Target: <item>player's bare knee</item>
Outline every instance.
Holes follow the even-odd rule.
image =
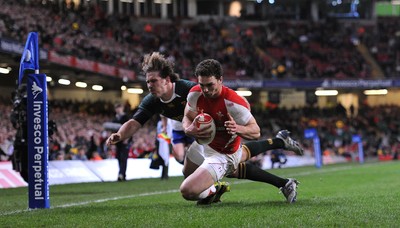
[[[183,198],[187,200],[194,200],[197,195],[198,194],[194,193],[192,188],[188,185],[182,184],[180,187],[180,191]]]

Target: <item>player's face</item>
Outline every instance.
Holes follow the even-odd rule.
[[[149,92],[155,96],[160,98],[167,93],[167,79],[161,78],[159,72],[147,72],[146,75],[146,81]]]
[[[216,79],[214,76],[210,77],[202,76],[198,76],[198,82],[200,86],[204,96],[207,98],[214,98],[219,96],[221,92],[222,88],[222,79]]]

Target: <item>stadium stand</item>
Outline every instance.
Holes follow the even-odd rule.
[[[398,136],[398,129],[400,129],[400,107],[391,105],[372,107],[366,104],[358,109],[358,115],[352,117],[340,111],[336,107],[323,109],[306,107],[290,109],[279,108],[264,110],[253,107],[252,109],[262,130],[263,137],[273,137],[279,129],[290,129],[294,138],[298,139],[307,148],[308,154],[312,153],[311,142],[304,138],[303,131],[309,127],[315,127],[321,135],[321,146],[327,152],[353,159],[357,152],[357,145],[351,141],[352,134],[360,134],[364,142],[364,150],[367,157],[376,158],[382,155],[388,155],[392,158],[398,154],[400,138]],[[50,118],[57,123],[57,130],[54,134],[49,146],[50,152],[50,160],[72,160],[77,154],[80,147],[87,148],[86,154],[90,160],[93,152],[98,152],[103,159],[114,158],[112,148],[105,149],[104,141],[109,134],[103,129],[102,124],[110,119],[111,115],[95,114],[92,106],[85,102],[52,101],[50,105],[56,102],[59,106],[51,112]],[[155,134],[155,120],[149,123],[134,136],[130,154],[130,158],[144,157],[154,150]],[[15,131],[6,114],[11,112],[12,107],[4,103],[0,105],[1,125],[0,149],[2,156],[2,160],[8,160],[9,158],[3,148],[13,142]],[[70,105],[61,105],[65,103]],[[106,106],[107,102],[102,104]]]
[[[196,63],[208,56],[214,56],[222,62],[228,78],[249,78],[270,79],[295,78],[306,79],[323,77],[340,79],[349,78],[368,78],[390,76],[396,72],[394,60],[399,58],[394,45],[398,45],[398,37],[396,43],[396,26],[399,20],[395,18],[377,20],[377,24],[371,27],[376,31],[367,36],[363,24],[339,21],[335,19],[323,20],[317,22],[289,20],[272,20],[250,23],[243,20],[228,18],[220,20],[207,19],[183,21],[149,22],[124,15],[105,14],[98,5],[86,5],[74,10],[63,9],[55,5],[51,7],[36,3],[12,4],[12,1],[2,0],[0,12],[1,17],[0,24],[1,37],[23,42],[28,30],[39,32],[43,49],[55,51],[61,55],[68,55],[132,69],[139,75],[140,71],[138,67],[142,53],[158,50],[167,54],[175,61],[177,70],[183,78],[189,78]],[[380,63],[385,75],[371,75],[371,64],[355,46],[361,42],[371,48],[373,58]],[[22,16],[16,12],[26,12],[28,8],[34,8],[30,14]]]
[[[168,55],[171,60],[175,61],[177,72],[184,78],[190,78],[194,67],[200,60],[211,56],[220,60],[223,64],[228,79],[271,79],[279,81],[289,79],[311,80],[316,79],[376,79],[395,78],[400,76],[400,51],[399,17],[382,17],[361,23],[333,18],[319,21],[282,19],[278,20],[250,21],[234,18],[215,19],[211,18],[202,18],[194,20],[146,20],[133,16],[106,14],[102,8],[97,5],[83,5],[75,9],[56,5],[41,5],[34,1],[30,4],[24,1],[0,0],[0,38],[23,43],[29,31],[38,31],[40,35],[40,46],[47,51],[53,51],[62,56],[69,56],[112,65],[131,70],[140,75],[139,64],[144,53],[157,50]],[[313,153],[310,141],[304,138],[303,133],[307,127],[316,127],[320,133],[323,152],[343,156],[351,160],[355,159],[357,147],[351,140],[352,134],[360,134],[363,139],[366,156],[373,158],[397,158],[400,140],[397,136],[400,122],[399,107],[392,105],[371,106],[363,102],[358,108],[356,115],[340,114],[335,107],[299,107],[288,109],[274,105],[265,107],[264,104],[253,104],[252,109],[262,129],[264,137],[273,137],[279,129],[290,129],[292,136],[302,143],[309,155]],[[50,118],[56,122],[58,129],[49,145],[50,151],[50,160],[67,160],[76,158],[79,150],[86,149],[86,157],[91,160],[93,152],[98,152],[103,159],[114,158],[115,148],[104,148],[104,141],[109,134],[101,127],[103,123],[112,118],[113,103],[105,101],[87,101],[49,100]],[[1,160],[8,160],[10,155],[9,145],[13,142],[16,131],[9,120],[9,114],[12,108],[9,100],[1,97],[0,108],[0,148]],[[154,149],[155,133],[155,120],[134,136],[130,158],[143,157]],[[30,12],[22,14],[18,12]]]

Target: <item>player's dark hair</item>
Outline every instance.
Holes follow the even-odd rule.
[[[215,76],[216,79],[220,79],[222,77],[223,73],[222,65],[217,60],[213,59],[208,59],[201,61],[196,67],[195,71],[195,75],[196,77],[200,76],[204,76],[209,77]]]
[[[142,69],[144,73],[158,71],[160,74],[161,78],[165,78],[169,76],[171,81],[175,82],[179,79],[179,75],[174,72],[174,63],[173,63],[167,59],[163,55],[158,52],[153,52],[153,53],[145,55],[142,64]]]

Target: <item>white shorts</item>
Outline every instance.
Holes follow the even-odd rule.
[[[195,140],[188,149],[186,153],[187,159],[188,159],[199,166],[204,162],[204,147],[196,142]]]
[[[190,148],[187,155],[192,162],[209,171],[215,182],[221,180],[222,178],[235,172],[241,159],[242,153],[242,147],[239,148],[235,153],[231,154],[222,154],[216,151],[207,145],[202,146],[195,141]]]

